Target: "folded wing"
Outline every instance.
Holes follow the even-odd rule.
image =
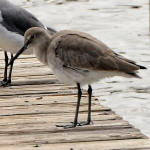
[[[88,34],[83,33],[74,31],[75,32],[67,31],[62,31],[55,35],[55,45],[54,43],[55,52],[56,56],[64,63],[64,66],[67,66],[73,68],[77,68],[81,69],[81,68],[85,69],[94,70],[109,70],[113,71],[113,70],[117,71],[121,71],[130,74],[135,73],[136,70],[140,69],[140,66],[135,63],[134,61],[127,59],[122,56],[117,54],[100,41],[99,41],[93,37]]]

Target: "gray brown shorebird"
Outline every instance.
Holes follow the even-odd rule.
[[[24,40],[24,34],[26,30],[32,27],[40,27],[47,28],[50,32],[52,34],[56,32],[54,29],[46,27],[34,16],[30,13],[24,9],[13,4],[6,0],[0,0],[0,47],[4,52],[5,58],[5,62],[4,77],[2,81],[0,81],[0,86],[6,86],[10,85],[11,81],[12,70],[13,68],[13,64],[11,64],[9,75],[7,75],[8,69],[7,67],[8,63],[8,57],[7,52],[9,52],[11,53],[11,57],[23,46]],[[32,50],[29,50],[24,53],[25,54],[31,54],[33,53]]]
[[[59,127],[69,128],[78,126],[87,125],[91,123],[91,102],[92,90],[91,83],[108,77],[119,76],[130,78],[134,77],[138,78],[139,76],[136,74],[138,69],[146,69],[144,66],[138,65],[133,61],[126,58],[118,54],[113,51],[103,43],[90,35],[82,32],[65,30],[58,32],[52,36],[45,30],[39,27],[35,27],[26,31],[25,35],[24,48],[20,49],[9,64],[13,63],[16,58],[23,52],[28,48],[33,48],[33,52],[40,61],[52,69],[57,78],[62,82],[66,84],[76,84],[78,91],[78,96],[75,116],[74,121],[71,125],[65,125],[63,126],[59,125],[56,126]],[[87,121],[83,122],[78,122],[78,117],[80,102],[82,94],[82,90],[79,86],[88,84],[88,114]]]

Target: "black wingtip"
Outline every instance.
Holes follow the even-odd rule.
[[[127,73],[133,77],[141,79],[141,77],[137,74],[135,72],[131,73]]]
[[[57,31],[55,29],[48,27],[47,26],[47,30],[52,34],[55,34]]]
[[[148,69],[144,66],[138,65],[137,66],[141,68],[139,69]]]

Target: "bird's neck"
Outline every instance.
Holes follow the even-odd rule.
[[[43,64],[47,65],[47,53],[48,43],[50,43],[46,40],[41,41],[43,42],[39,41],[38,45],[37,43],[35,47],[34,45],[34,53],[40,62],[45,63]]]

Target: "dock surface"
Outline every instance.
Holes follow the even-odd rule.
[[[93,124],[82,127],[78,127],[71,129],[56,128],[55,124],[66,124],[73,121],[76,104],[76,88],[71,86],[66,86],[60,83],[49,69],[38,61],[34,56],[21,56],[14,64],[12,87],[0,88],[0,150],[35,150],[33,149],[41,150],[146,150],[150,149],[150,140],[137,129],[136,129],[126,121],[116,114],[110,109],[99,104],[99,100],[93,97],[92,104],[92,116]],[[84,91],[80,109],[79,120],[85,120],[87,117],[87,96]],[[4,63],[3,59],[4,59],[2,51],[0,54],[0,75],[2,80]]]

